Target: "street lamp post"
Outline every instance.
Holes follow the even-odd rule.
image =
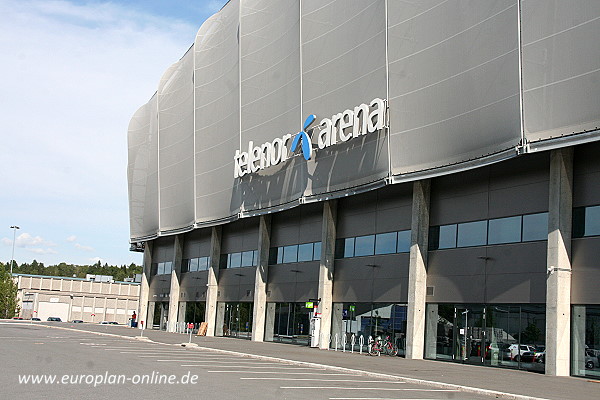
[[[12,278],[13,268],[14,258],[14,254],[16,235],[16,230],[21,228],[18,226],[14,225],[9,228],[13,229],[13,235],[12,252],[11,263],[10,268],[10,272]]]

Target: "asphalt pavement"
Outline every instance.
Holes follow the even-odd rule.
[[[470,399],[491,398],[578,400],[599,398],[600,381],[574,377],[552,377],[530,372],[427,360],[407,360],[401,357],[373,357],[363,354],[329,350],[321,350],[295,345],[252,341],[232,338],[192,336],[193,348],[180,346],[188,341],[188,335],[151,330],[144,330],[144,340],[136,339],[141,330],[120,326],[60,323],[33,323],[36,332],[57,332],[55,336],[77,334],[86,335],[86,340],[105,341],[119,340],[134,344],[143,352],[155,361],[147,366],[165,365],[154,356],[162,351],[184,350],[196,354],[211,354],[217,357],[234,357],[261,363],[277,363],[288,368],[307,368],[296,371],[336,374],[351,380],[373,380],[386,383],[364,383],[365,387],[353,385],[352,396],[348,396],[348,383],[340,382],[330,385],[308,385],[306,381],[302,381],[302,390],[292,384],[281,385],[279,371],[272,376],[264,376],[267,371],[260,369],[261,380],[254,374],[246,374],[243,386],[246,394],[253,394],[252,387],[247,387],[248,382],[278,382],[279,386],[272,388],[272,392],[259,392],[249,398],[304,398],[375,399],[434,398]],[[388,390],[372,391],[373,387],[392,385],[392,381],[415,390]],[[0,348],[5,355],[6,335],[6,326],[0,325]],[[225,389],[240,387],[237,381],[226,384]],[[173,390],[183,393],[190,389],[180,385]],[[219,398],[235,398],[224,394],[233,394],[225,390]],[[18,327],[25,334],[25,327],[11,325],[14,329]],[[137,361],[141,355],[134,353]],[[131,365],[131,360],[124,363]],[[153,398],[154,392],[148,398]]]

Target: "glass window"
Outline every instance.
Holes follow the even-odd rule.
[[[524,241],[547,240],[548,232],[548,213],[537,213],[539,214],[523,215],[523,227],[522,240]]]
[[[199,271],[199,259],[197,258],[195,258],[190,260],[189,267],[190,269],[188,270],[192,272],[196,271]]]
[[[238,268],[241,266],[241,262],[242,256],[241,258],[242,253],[238,253],[240,252],[236,253],[231,253],[230,256],[228,268]]]
[[[572,233],[572,238],[580,238],[584,236],[585,230],[585,207],[578,207],[573,209],[572,218],[572,226],[573,224]]]
[[[313,260],[315,260],[320,261],[321,257],[321,242],[315,242],[313,248]]]
[[[374,254],[375,240],[375,235],[370,235],[366,236],[355,237],[355,256],[366,256]]]
[[[254,250],[253,253],[253,261],[252,266],[257,266],[258,264],[258,250]]]
[[[313,257],[313,243],[305,243],[307,244],[302,244],[298,246],[298,262],[311,261],[312,261]]]
[[[298,247],[297,245],[293,245],[291,246],[284,246],[283,251],[283,263],[292,263],[297,262],[298,258]]]
[[[441,249],[454,248],[456,247],[457,227],[456,223],[451,225],[445,225],[439,227],[439,237],[438,244],[437,248]]]
[[[202,257],[198,259],[198,269],[199,271],[208,270],[209,266],[209,257]]]
[[[389,233],[377,234],[375,238],[375,254],[390,254],[396,252],[396,248],[397,232],[391,232]]]
[[[477,221],[473,222],[458,224],[457,247],[481,246],[487,244],[487,221]]]
[[[595,206],[591,207],[585,207],[585,227],[584,236],[591,236],[600,235],[600,206]]]
[[[521,216],[493,219],[489,220],[488,231],[488,244],[516,243],[521,241]]]
[[[183,259],[182,261],[181,272],[184,273],[189,272],[189,266],[190,260],[188,259]]]
[[[253,266],[253,251],[246,251],[242,253],[241,258],[241,266],[244,267],[248,267]]]
[[[348,238],[344,239],[344,248],[343,257],[345,258],[354,257],[354,252],[355,238]]]
[[[278,249],[274,247],[269,249],[269,265],[273,265],[278,264],[277,256],[278,252]]]
[[[162,263],[158,263],[157,274],[157,275],[161,275],[165,274],[165,263],[161,262]]]
[[[163,263],[165,264],[165,274],[171,274],[172,270],[172,263],[171,261]]]
[[[404,230],[406,231],[401,231],[396,234],[398,234],[397,241],[397,252],[400,253],[409,252],[410,250],[411,238],[411,231],[409,230]]]
[[[334,255],[336,259],[343,258],[344,258],[345,252],[345,239],[336,239],[335,246],[335,253]]]
[[[221,269],[227,268],[229,264],[229,255],[227,254],[221,254],[220,258],[219,267]]]

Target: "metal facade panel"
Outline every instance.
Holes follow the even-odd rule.
[[[158,192],[158,137],[156,103],[156,95],[149,102],[136,111],[130,122],[128,129],[128,179],[130,226],[130,235],[132,240],[157,236],[159,227]]]
[[[193,179],[194,157],[193,73],[193,52],[191,48],[181,60],[169,68],[161,79],[158,90],[159,157],[160,211],[160,231],[168,231],[191,226],[195,223],[194,212],[194,183]]]
[[[239,198],[235,192],[235,184],[233,176],[233,155],[239,143],[239,50],[238,42],[239,1],[232,0],[225,7],[206,21],[199,30],[194,44],[195,126],[195,140],[196,222],[201,223],[228,218],[239,211]]]
[[[294,0],[244,0],[240,11],[241,81],[241,152],[248,151],[250,142],[256,147],[282,137],[286,134],[296,134],[301,128],[300,26],[299,2]],[[296,201],[303,195],[307,179],[304,161],[294,157],[280,164],[240,178],[240,190],[245,212]]]
[[[598,293],[598,283],[600,280],[600,266],[597,261],[600,257],[600,238],[594,237],[572,240],[572,279],[571,300],[572,304],[600,304]]]
[[[431,0],[411,3],[388,1],[388,23],[390,134],[393,174],[398,175],[460,163],[512,148],[520,142],[519,72],[518,57],[518,17],[517,2],[513,0],[479,1],[451,0],[447,1]]]
[[[381,0],[303,0],[302,5],[302,75],[303,118],[314,113],[317,117],[317,122],[378,98],[386,98],[385,38],[385,1]],[[309,196],[347,189],[379,180],[388,176],[389,163],[386,129],[355,138],[315,152],[314,159],[306,163],[307,172],[309,176],[305,194]]]
[[[523,78],[524,95],[523,99],[525,128],[527,139],[533,142],[600,128],[600,109],[597,102],[600,97],[600,47],[597,43],[597,39],[600,35],[600,2],[593,0],[566,1],[562,0],[524,0],[522,8]]]

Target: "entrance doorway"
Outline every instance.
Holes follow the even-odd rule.
[[[309,345],[310,339],[310,315],[313,310],[305,308],[305,303],[276,303],[275,308],[275,313],[273,337],[273,341],[278,342],[305,345]]]
[[[223,336],[237,337],[247,339],[251,339],[252,328],[253,303],[226,303],[225,308],[223,332]]]

